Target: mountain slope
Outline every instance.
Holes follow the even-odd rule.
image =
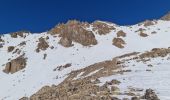
[[[146,21],[135,25],[127,26],[120,26],[112,23],[99,21],[94,22],[90,24],[89,23],[74,21],[69,21],[65,24],[60,24],[55,27],[47,32],[40,33],[18,32],[9,34],[5,34],[0,37],[0,58],[1,56],[0,65],[0,90],[0,99],[5,100],[17,100],[24,96],[29,97],[35,93],[44,86],[50,86],[54,84],[57,85],[61,83],[65,84],[64,82],[69,78],[70,74],[77,70],[77,71],[86,68],[91,65],[118,57],[118,60],[124,59],[126,58],[119,58],[118,56],[134,52],[144,53],[154,48],[169,48],[170,38],[170,22],[167,17],[164,16],[161,20]],[[99,85],[106,82],[114,79],[121,81],[119,88],[122,93],[130,86],[140,88],[144,90],[151,88],[155,89],[161,99],[166,100],[170,99],[168,90],[170,89],[168,86],[169,82],[168,73],[170,70],[167,66],[169,62],[168,60],[160,60],[162,59],[166,59],[167,55],[166,57],[153,59],[152,57],[150,62],[154,67],[161,62],[158,67],[148,68],[147,64],[138,62],[135,62],[135,60],[130,61],[125,64],[131,71],[122,75],[112,75],[115,73],[111,73],[105,76],[105,74],[97,77],[101,82]],[[90,75],[84,76],[89,77],[101,70],[102,66],[94,69]],[[18,57],[23,56],[25,63],[19,63]],[[113,95],[116,97],[120,98],[124,98],[127,96]],[[112,70],[122,70],[122,66],[118,66],[118,68]],[[155,88],[154,84],[161,80],[161,82]],[[81,74],[74,79],[77,80],[82,76]],[[148,69],[152,72],[144,72]],[[146,80],[147,84],[141,82]],[[143,68],[140,66],[146,66]],[[140,72],[138,74],[136,70]]]

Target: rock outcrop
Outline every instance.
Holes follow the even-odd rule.
[[[145,20],[145,21],[138,24],[140,27],[142,25],[146,27],[154,25],[157,23],[155,20]]]
[[[89,24],[84,22],[81,22],[74,20],[70,21],[69,21],[65,24],[60,24],[56,26],[56,27],[49,31],[50,34],[54,35],[58,34],[61,38],[59,42],[62,46],[67,47],[68,47],[72,46],[72,42],[76,42],[82,44],[84,46],[96,45],[97,43],[97,39],[96,41],[95,36],[92,31],[90,31],[84,28],[88,28],[86,27],[90,25]]]
[[[111,31],[117,29],[115,27],[107,24],[103,22],[97,21],[96,21],[92,23],[93,29],[93,31],[97,31],[98,34],[103,35],[110,33]]]
[[[16,38],[19,36],[25,38],[26,36],[25,32],[26,33],[30,33],[27,31],[17,31],[19,32],[10,33],[11,37]]]
[[[138,56],[141,58],[151,58],[160,57],[164,57],[168,54],[170,53],[170,48],[165,49],[167,48],[155,48],[150,51],[142,54]]]
[[[117,37],[126,37],[126,33],[121,30],[117,32]]]
[[[41,37],[40,39],[39,37],[39,41],[37,47],[36,52],[40,52],[40,50],[46,50],[49,46],[50,45],[46,42],[45,38]]]
[[[124,40],[121,38],[114,38],[112,42],[113,45],[119,48],[124,48],[125,43],[126,44]]]
[[[14,59],[7,63],[4,70],[2,70],[6,73],[11,73],[12,74],[25,68],[26,66],[26,57],[25,59],[23,55],[21,56],[17,57],[19,58]]]

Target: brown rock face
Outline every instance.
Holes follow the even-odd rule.
[[[37,47],[36,52],[40,52],[40,50],[46,50],[49,46],[45,39],[41,37],[40,39],[39,37],[39,42]]]
[[[22,57],[24,56],[19,56],[18,58],[14,59],[7,63],[5,69],[3,71],[6,73],[11,73],[12,74],[18,71],[23,69],[24,67],[25,69],[26,63],[26,58]]]
[[[10,34],[12,36],[10,37],[17,38],[18,36],[22,37],[25,37],[25,34],[23,33],[30,33],[27,31],[17,31],[19,32],[15,32]]]
[[[114,30],[116,29],[112,26],[107,25],[106,23],[102,23],[102,22],[97,21],[93,23],[92,22],[93,28],[94,26],[93,30],[98,32],[98,34],[103,35],[107,34],[113,30]]]
[[[169,11],[166,15],[161,18],[161,20],[170,21],[170,13]]]
[[[73,21],[69,21],[65,24],[60,24],[51,30],[49,33],[53,35],[58,34],[59,34],[59,38],[60,36],[61,38],[59,43],[65,47],[69,47],[73,45],[72,44],[73,41],[81,44],[84,46],[95,45],[97,44],[97,39],[96,41],[95,36],[92,31],[89,31],[85,29],[83,29],[89,25],[90,24],[81,22],[74,20]]]
[[[121,38],[114,38],[112,42],[114,42],[112,44],[117,47],[120,48],[124,48],[125,43],[126,45],[125,41]]]
[[[13,46],[9,46],[8,48],[8,52],[12,52],[13,51],[15,47]]]
[[[117,32],[117,37],[122,37],[120,36],[125,37],[126,37],[126,33],[121,30]]]

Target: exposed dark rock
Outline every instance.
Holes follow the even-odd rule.
[[[9,46],[8,48],[8,52],[12,52],[13,51],[15,47],[13,46]]]
[[[47,56],[47,54],[44,54],[43,59],[45,60]]]
[[[24,41],[20,43],[19,46],[23,46],[26,45],[26,41]]]

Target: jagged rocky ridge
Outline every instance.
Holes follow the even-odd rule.
[[[64,24],[59,24],[47,32],[37,34],[23,31],[7,34],[0,36],[0,53],[1,57],[0,64],[0,77],[1,88],[0,95],[0,99],[7,100],[19,100],[17,99],[26,100],[68,100],[87,100],[91,99],[96,100],[138,100],[143,99],[150,100],[169,99],[168,75],[169,67],[165,64],[169,64],[169,50],[170,44],[169,35],[170,30],[169,13],[159,20],[154,20],[150,21],[148,20],[138,24],[129,26],[120,26],[112,23],[100,21],[96,21],[92,23],[82,22],[71,20]],[[163,85],[159,84],[154,88],[154,83],[159,83],[160,79]],[[139,82],[142,77],[146,83]]]

